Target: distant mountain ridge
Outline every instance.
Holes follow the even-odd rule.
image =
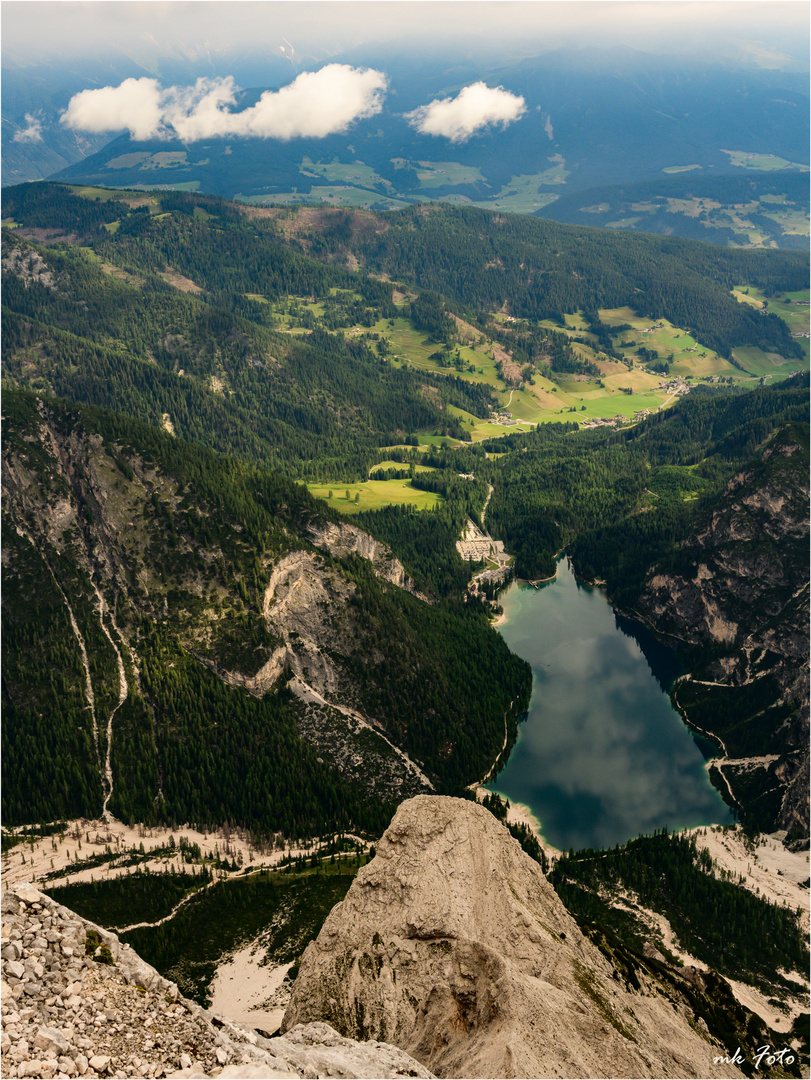
[[[554,200],[591,187],[670,179],[664,171],[699,167],[711,175],[730,172],[730,152],[766,154],[788,168],[807,165],[808,92],[801,76],[785,72],[731,70],[682,57],[666,59],[631,50],[562,50],[508,65],[465,61],[444,68],[439,58],[392,57],[370,48],[340,56],[340,62],[368,65],[389,74],[390,88],[382,113],[352,125],[348,132],[319,139],[266,140],[209,139],[187,144],[171,140],[139,143],[121,135],[96,153],[54,175],[61,181],[126,186],[177,186],[258,202],[315,202],[392,207],[436,198],[539,214]],[[435,99],[450,97],[478,79],[526,99],[526,114],[505,128],[483,129],[461,144],[417,132],[407,121],[406,113]],[[242,92],[239,109],[256,101],[262,87]]]

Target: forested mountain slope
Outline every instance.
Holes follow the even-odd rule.
[[[22,495],[61,475],[87,611],[116,703],[116,628],[99,619],[98,587],[126,597],[133,611],[121,625],[137,654],[152,641],[141,620],[161,614],[161,648],[182,650],[183,687],[201,679],[222,694],[222,678],[262,694],[289,669],[295,701],[275,692],[271,701],[346,772],[370,734],[355,714],[378,721],[435,786],[451,788],[484,775],[515,727],[502,719],[525,699],[525,669],[497,645],[478,600],[465,600],[470,570],[454,547],[468,516],[480,514],[491,485],[486,527],[513,553],[518,576],[549,576],[557,553],[569,544],[579,574],[603,581],[621,609],[633,609],[653,566],[669,566],[704,514],[711,514],[730,479],[781,425],[807,422],[807,386],[800,376],[753,390],[698,387],[676,405],[624,430],[580,431],[572,420],[472,445],[469,425],[512,395],[509,373],[533,353],[548,374],[557,365],[575,379],[602,381],[541,319],[579,312],[598,335],[622,332],[599,319],[602,308],[640,310],[687,328],[724,355],[744,343],[787,359],[803,352],[784,321],[734,297],[731,288],[745,283],[781,295],[807,284],[807,256],[797,252],[747,251],[435,205],[393,214],[317,209],[252,211],[200,194],[83,192],[42,183],[4,190],[4,253],[4,386],[37,390],[50,419],[34,422],[30,398],[9,396],[8,454],[9,512],[37,545],[51,545],[53,507],[40,510],[38,531],[21,524]],[[444,502],[428,515],[402,505],[363,510],[359,521],[375,542],[291,484],[253,469],[271,467],[290,478],[350,483],[383,461]],[[37,627],[20,600],[37,562],[32,545],[12,529],[6,592],[23,685],[45,686],[26,666]],[[110,801],[123,816],[151,814],[164,759],[133,720],[140,741],[130,789],[126,763]],[[110,791],[103,723],[94,747],[85,730],[70,753],[53,751],[57,773],[75,756],[85,789],[80,804],[97,805]],[[391,800],[426,782],[396,754],[377,745],[388,765],[374,765],[376,796]],[[167,814],[197,821],[249,819],[234,791],[212,798],[215,808],[181,800]],[[75,634],[62,611],[55,668],[86,704]],[[96,537],[106,503],[92,495],[99,468],[128,492],[111,529]],[[446,361],[455,336],[481,337],[489,335],[489,369]],[[385,543],[403,564],[388,576],[442,602],[433,606],[376,576]],[[395,361],[385,335],[404,322],[419,362]],[[22,430],[45,447],[39,473],[27,483]],[[71,424],[102,437],[104,465],[71,433]],[[297,508],[294,523],[265,522],[267,485],[273,507]],[[202,471],[211,477],[203,506],[182,477]],[[777,724],[769,753],[790,753],[797,739]],[[140,460],[153,462],[174,479],[166,490],[144,475]],[[49,403],[54,395],[84,406],[115,410],[117,417]],[[192,768],[187,742],[181,737],[177,767],[178,776]],[[739,619],[743,637],[759,628],[753,609]],[[498,310],[526,316],[526,324],[497,322]],[[798,590],[800,561],[793,560],[785,581]],[[89,537],[107,553],[98,565],[90,557]],[[739,783],[735,799],[746,808],[751,801]],[[21,769],[35,805],[37,784]],[[39,574],[57,609],[63,602]],[[210,692],[196,683],[189,702]],[[33,705],[26,721],[41,730]]]
[[[653,318],[665,317],[678,326],[693,327],[699,338],[726,357],[736,344],[758,344],[796,357],[802,354],[779,319],[746,309],[729,295],[734,284],[746,281],[768,292],[780,282],[780,288],[805,288],[808,280],[808,256],[792,251],[735,251],[694,241],[564,225],[520,215],[505,215],[477,209],[432,205],[385,214],[351,211],[320,211],[315,228],[304,211],[252,211],[278,217],[280,229],[295,237],[315,256],[343,260],[350,252],[370,270],[440,292],[453,301],[475,310],[505,310],[518,318],[562,320],[563,313],[629,306]]]
[[[808,742],[809,738],[808,607],[809,463],[807,426],[788,425],[766,440],[755,458],[731,478],[720,498],[700,515],[690,533],[670,558],[661,561],[648,577],[637,607],[662,637],[693,648],[692,675],[675,689],[675,699],[694,725],[714,734],[723,752],[716,765],[734,798],[746,807],[748,823],[766,832],[780,827],[801,844],[808,842]]]
[[[194,204],[180,199],[180,210],[155,219],[116,201],[98,204],[51,185],[35,185],[23,205],[11,204],[38,237],[55,233],[84,243],[39,250],[15,234],[4,235],[4,375],[18,384],[51,389],[60,396],[125,412],[158,426],[170,423],[178,436],[296,475],[364,477],[380,446],[399,442],[411,431],[430,426],[460,437],[466,436],[448,404],[485,416],[494,397],[488,387],[387,366],[370,337],[337,335],[317,325],[304,337],[274,333],[266,324],[266,297],[340,293],[355,319],[373,320],[393,311],[390,285],[340,271],[299,256],[266,236],[258,236],[232,209],[215,200],[205,222],[190,216]],[[123,214],[125,221],[112,236],[103,227]]]
[[[455,790],[485,774],[528,699],[529,674],[474,605],[431,604],[407,591],[408,581],[391,553],[314,501],[304,488],[231,459],[223,459],[135,421],[7,390],[3,402],[3,688],[4,818],[7,823],[99,816],[107,808],[123,820],[204,823],[231,821],[264,834],[309,835],[351,826],[376,832],[393,804],[412,790]]]

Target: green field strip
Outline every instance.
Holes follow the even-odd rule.
[[[317,498],[329,501],[331,505],[342,513],[358,513],[364,510],[376,510],[392,504],[414,505],[418,510],[429,510],[445,501],[440,495],[413,488],[409,480],[399,480],[377,481],[372,480],[362,483],[305,484],[311,494]],[[328,498],[332,491],[332,499]]]

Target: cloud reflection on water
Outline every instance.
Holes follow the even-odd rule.
[[[510,647],[532,663],[536,680],[529,718],[522,728],[518,746],[493,786],[512,800],[528,804],[542,821],[546,838],[558,848],[605,847],[666,825],[673,828],[732,820],[728,809],[708,781],[701,752],[670,704],[635,638],[617,623],[612,610],[599,590],[578,587],[566,562],[560,562],[557,579],[542,591],[512,588],[504,603],[509,617],[501,630]]]

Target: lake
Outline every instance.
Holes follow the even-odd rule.
[[[510,648],[533,666],[533,690],[527,720],[519,726],[519,737],[506,766],[487,788],[529,808],[539,822],[544,838],[557,848],[608,847],[667,825],[671,830],[733,821],[732,813],[710,783],[701,749],[671,704],[666,691],[681,671],[677,658],[638,625],[615,615],[602,590],[577,581],[566,558],[559,561],[556,578],[538,588],[513,582],[501,597],[506,619],[499,628]]]

